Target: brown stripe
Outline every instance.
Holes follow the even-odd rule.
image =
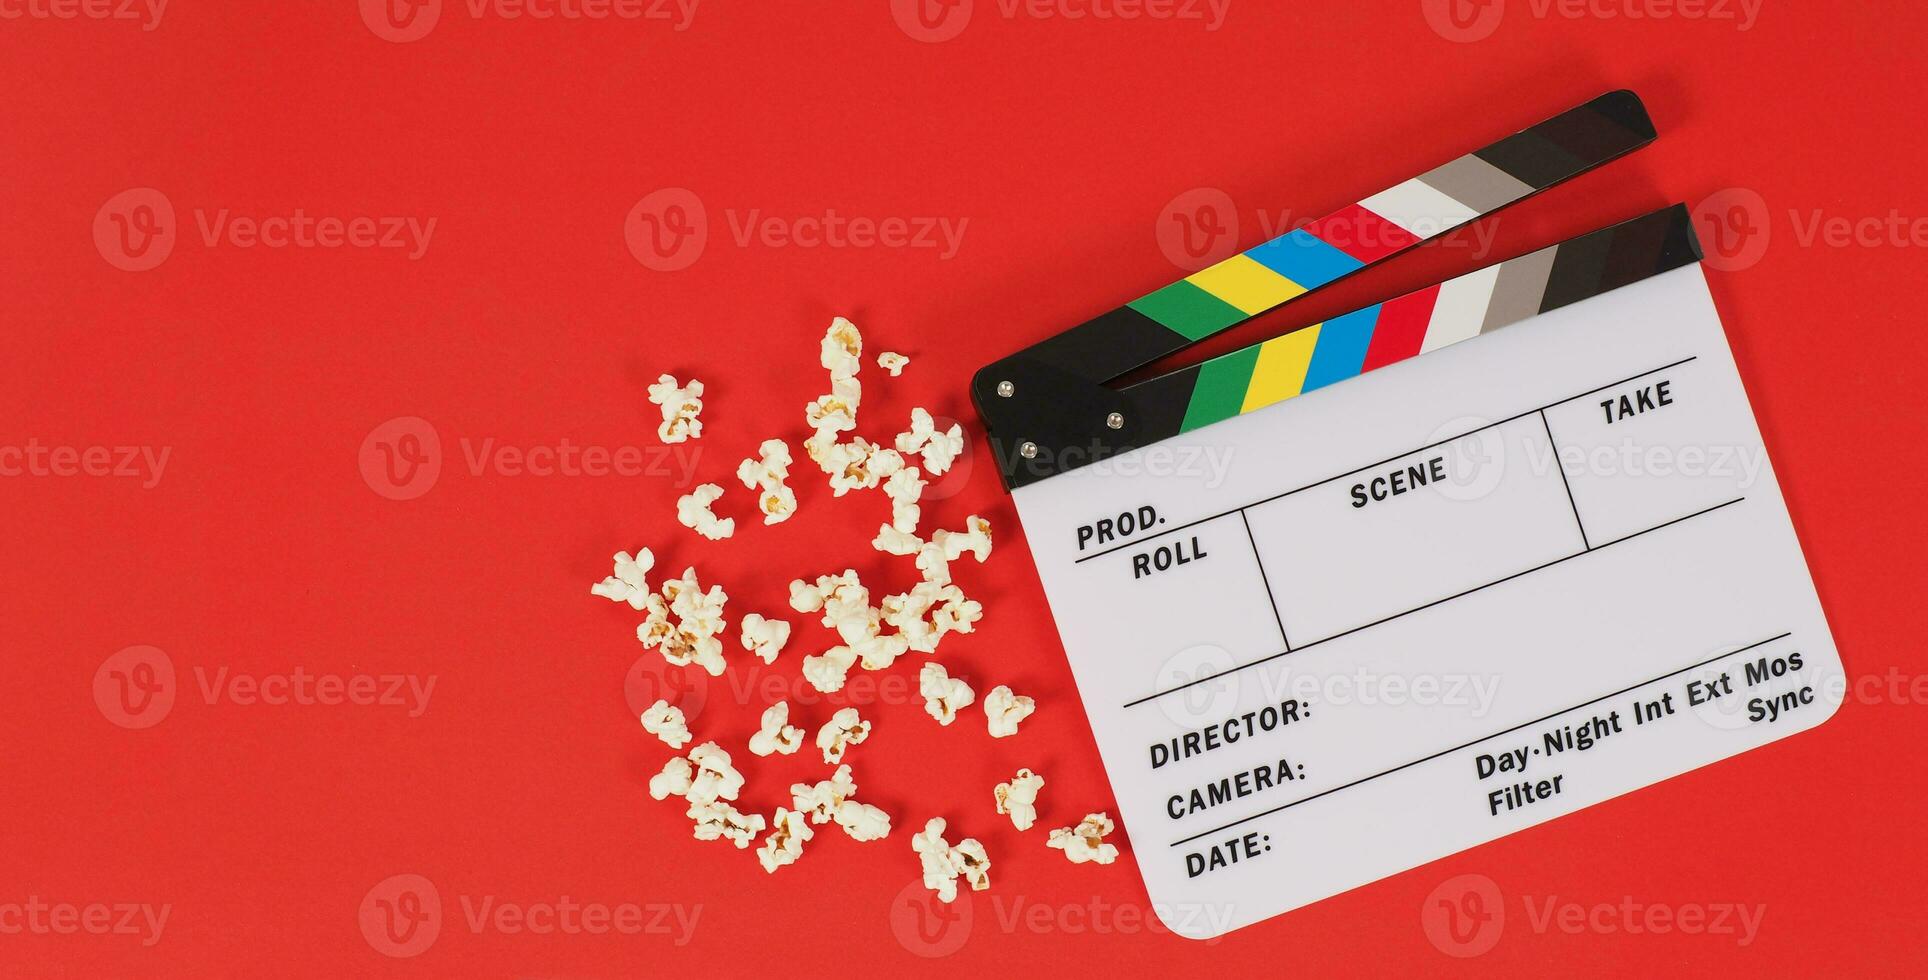
[[[1474,155],[1469,154],[1425,173],[1419,179],[1462,204],[1483,214],[1497,209],[1533,193],[1532,187]]]
[[[1537,315],[1559,246],[1553,246],[1503,262],[1481,328],[1482,333]]]

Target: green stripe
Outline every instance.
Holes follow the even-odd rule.
[[[1180,431],[1188,431],[1239,415],[1259,356],[1258,344],[1244,349],[1216,358],[1198,365],[1198,374]]]
[[[1127,304],[1132,308],[1192,341],[1200,340],[1247,318],[1244,313],[1187,280],[1181,280]]]

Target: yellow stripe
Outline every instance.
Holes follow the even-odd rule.
[[[1261,345],[1257,362],[1240,411],[1244,413],[1300,395],[1322,324],[1315,324],[1271,340]]]
[[[1277,273],[1244,254],[1238,254],[1187,277],[1188,281],[1248,315],[1256,315],[1307,291],[1305,287]]]

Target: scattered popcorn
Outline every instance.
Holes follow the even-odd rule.
[[[836,823],[854,840],[861,842],[873,841],[886,837],[890,831],[890,819],[887,813],[878,807],[847,799],[838,809],[835,816]]]
[[[894,449],[886,448],[859,437],[845,443],[837,443],[826,446],[818,462],[830,478],[829,482],[834,496],[840,497],[855,489],[874,489],[887,479],[904,468],[905,463],[902,455]]]
[[[949,725],[954,721],[959,710],[973,703],[975,696],[969,685],[960,679],[951,679],[941,663],[931,662],[925,664],[920,673],[919,688],[921,696],[926,699],[925,710],[942,725]]]
[[[688,759],[681,757],[672,757],[658,774],[651,777],[648,786],[649,793],[655,800],[663,800],[671,796],[684,796],[691,790],[695,768]]]
[[[730,755],[712,740],[699,745],[689,753],[688,760],[695,768],[690,787],[684,795],[693,804],[708,804],[720,800],[736,800],[744,782],[744,777],[732,767]]]
[[[666,700],[659,699],[639,717],[645,731],[656,736],[671,748],[680,749],[693,739],[681,708],[669,704]]]
[[[855,324],[843,317],[834,318],[821,343],[820,360],[823,367],[829,371],[834,380],[856,376],[861,366],[862,338]]]
[[[763,830],[766,820],[760,815],[744,815],[727,803],[711,801],[706,803],[692,803],[686,814],[695,821],[694,835],[697,840],[729,839],[738,849],[747,849],[755,836]]]
[[[713,676],[721,676],[725,671],[721,635],[725,628],[722,612],[727,599],[720,586],[713,585],[707,592],[701,590],[693,568],[688,568],[680,578],[664,581],[659,594],[647,596],[646,602],[647,618],[637,628],[637,636],[646,648],[659,649],[667,662],[677,666],[697,665]]]
[[[765,710],[761,717],[761,726],[758,732],[752,736],[749,743],[750,751],[761,758],[774,754],[794,754],[801,746],[806,733],[800,728],[788,724],[789,705],[784,701],[778,701]]]
[[[1070,861],[1075,864],[1091,862],[1103,865],[1112,863],[1119,853],[1114,845],[1103,842],[1103,838],[1114,830],[1114,825],[1106,813],[1100,812],[1087,815],[1076,827],[1051,830],[1047,843],[1049,847],[1063,850]]]
[[[892,528],[907,535],[914,535],[921,517],[920,497],[927,484],[922,478],[921,470],[907,466],[892,474],[883,484],[883,489],[892,505]]]
[[[955,423],[945,432],[936,431],[932,416],[923,408],[913,408],[910,430],[895,436],[894,445],[898,452],[906,456],[915,454],[923,456],[925,470],[934,475],[941,475],[948,470],[955,458],[962,453],[964,440],[961,425]]]
[[[791,635],[791,625],[788,621],[767,619],[759,614],[751,613],[744,616],[741,621],[741,644],[765,663],[773,663]]]
[[[876,363],[893,377],[898,377],[910,362],[909,358],[899,353],[891,351],[883,351],[877,356]]]
[[[873,548],[884,553],[897,556],[908,556],[917,554],[923,546],[923,542],[913,534],[901,531],[892,524],[884,524],[872,542]]]
[[[981,891],[989,888],[989,860],[981,844],[973,838],[966,838],[953,847],[943,837],[947,822],[941,818],[931,818],[923,831],[912,838],[912,849],[920,856],[924,886],[937,894],[938,899],[947,903],[956,901],[956,877],[963,874],[973,890]]]
[[[703,408],[702,396],[704,387],[700,381],[691,380],[687,386],[680,386],[673,376],[666,374],[660,376],[657,383],[649,386],[647,390],[649,401],[660,408],[663,421],[658,430],[659,437],[663,443],[679,443],[702,436],[702,425],[699,416]]]
[[[806,823],[804,814],[779,806],[771,822],[771,831],[757,851],[759,861],[767,873],[774,873],[777,868],[794,863],[802,854],[802,845],[813,838],[815,832]]]
[[[1044,783],[1043,777],[1027,768],[1020,768],[1011,781],[998,784],[994,791],[997,813],[1009,815],[1015,828],[1020,831],[1029,830],[1035,823],[1037,797]]]
[[[820,656],[806,656],[801,666],[805,680],[821,693],[831,693],[842,689],[849,671],[858,659],[857,653],[848,646],[832,646]]]
[[[641,548],[633,559],[627,552],[618,552],[613,556],[614,570],[612,575],[591,588],[592,594],[620,602],[627,602],[632,608],[640,611],[645,608],[650,592],[645,576],[654,566],[654,557],[649,548]]]
[[[711,509],[712,505],[724,492],[718,484],[701,484],[690,493],[679,498],[677,502],[677,515],[679,523],[694,530],[707,539],[718,540],[730,537],[734,530],[734,518],[718,519]]]
[[[833,820],[845,801],[854,796],[856,789],[849,765],[840,765],[830,779],[811,784],[793,784],[791,788],[794,809],[805,815],[815,824],[822,824]]]
[[[980,564],[989,557],[992,547],[990,522],[972,514],[966,521],[967,530],[963,532],[939,530],[932,534],[932,542],[941,547],[947,561],[955,561],[968,551]]]
[[[780,439],[765,440],[760,446],[758,458],[743,460],[737,471],[738,479],[745,487],[758,493],[758,509],[764,516],[764,525],[780,523],[788,519],[796,509],[795,494],[785,483],[792,460],[787,445]]]
[[[856,423],[856,415],[861,402],[861,385],[854,378],[833,380],[832,391],[815,399],[805,406],[805,421],[815,434],[806,443],[806,454],[822,466],[822,453],[835,443],[836,433],[854,430]]]
[[[815,744],[821,751],[824,762],[828,764],[840,763],[848,747],[861,743],[868,737],[872,727],[871,723],[860,719],[857,709],[853,707],[845,707],[835,712],[830,720],[821,727],[816,735]]]
[[[983,702],[989,734],[996,739],[1016,734],[1019,723],[1030,716],[1036,709],[1034,699],[1024,696],[1015,696],[1008,686],[999,685],[987,693]]]

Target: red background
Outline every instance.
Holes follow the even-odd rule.
[[[35,17],[0,20],[0,268],[4,268],[0,445],[146,446],[171,452],[161,480],[17,474],[0,479],[9,540],[0,589],[7,669],[0,900],[169,905],[163,936],[0,934],[0,970],[12,975],[583,975],[920,968],[976,976],[1007,968],[1172,974],[1919,971],[1924,792],[1919,601],[1927,520],[1910,486],[1923,436],[1922,241],[1804,242],[1810,221],[1925,216],[1919,6],[1768,3],[1755,19],[1626,17],[1674,7],[1614,0],[1576,16],[1511,0],[1488,38],[1443,37],[1418,0],[1334,5],[1231,2],[1218,30],[1196,20],[1044,17],[981,0],[963,32],[933,44],[900,29],[886,0],[811,5],[702,0],[691,22],[478,18],[452,0],[426,38],[391,43],[366,26],[352,0],[275,4],[172,0],[159,24]],[[958,570],[989,610],[980,632],[945,645],[954,673],[1037,695],[1043,707],[1016,739],[990,743],[977,715],[941,730],[913,703],[867,704],[877,734],[853,754],[862,796],[895,815],[890,839],[860,846],[831,830],[775,877],[723,842],[691,842],[681,811],[642,792],[667,750],[639,730],[624,681],[639,655],[630,611],[586,594],[615,549],[652,545],[669,571],[694,561],[747,611],[783,612],[783,582],[853,563],[887,585],[909,577],[867,548],[882,497],[838,499],[800,474],[800,516],[711,547],[672,522],[679,478],[471,473],[466,445],[656,446],[644,384],[663,370],[710,385],[697,479],[723,482],[761,438],[803,436],[799,406],[823,389],[814,340],[836,312],[915,360],[902,380],[869,383],[863,430],[888,435],[914,403],[968,421],[965,384],[973,368],[1177,276],[1155,235],[1162,207],[1192,187],[1220,188],[1238,205],[1241,246],[1260,240],[1260,212],[1321,213],[1609,88],[1640,91],[1663,133],[1657,145],[1503,217],[1494,258],[1727,187],[1768,242],[1712,282],[1851,677],[1879,682],[1824,728],[1201,945],[1144,928],[1145,895],[1132,863],[1073,867],[990,811],[990,786],[1023,764],[1045,772],[1044,826],[1113,805],[1018,527],[980,446],[951,498],[925,506],[927,528],[985,513],[1001,535],[991,563]],[[987,843],[995,881],[951,955],[925,959],[897,897],[918,870],[907,837],[931,814]],[[207,245],[195,222],[231,214],[435,217],[427,252]],[[737,245],[729,222],[755,211],[787,221],[810,215],[968,219],[960,250]],[[461,902],[553,903],[674,903],[698,917],[693,937],[470,931]],[[1619,902],[1677,907],[1726,902],[1766,907],[1758,937],[1531,929],[1522,902]],[[210,703],[197,676],[286,674],[434,676],[428,708]],[[1505,933],[1483,956],[1451,959],[1426,938],[1420,909],[1437,885],[1467,872],[1489,877],[1506,896]],[[625,212],[662,187],[689,188],[708,209],[708,247],[684,270],[646,269],[624,245]],[[140,186],[165,193],[179,222],[173,254],[149,272],[116,269],[91,234],[103,202]],[[440,478],[417,500],[388,500],[360,475],[364,438],[385,421],[416,415],[431,422],[443,448]],[[364,897],[398,873],[426,876],[445,910],[438,938],[415,959],[389,958],[357,926]],[[148,644],[177,669],[177,702],[159,725],[128,731],[93,697],[95,672],[118,650]],[[818,763],[742,753],[764,695],[712,681],[694,728],[737,752],[764,813]],[[1466,248],[1437,247],[1360,279],[1295,323],[1475,264]],[[824,636],[808,624],[767,676],[790,679]],[[813,730],[828,708],[796,706]]]

